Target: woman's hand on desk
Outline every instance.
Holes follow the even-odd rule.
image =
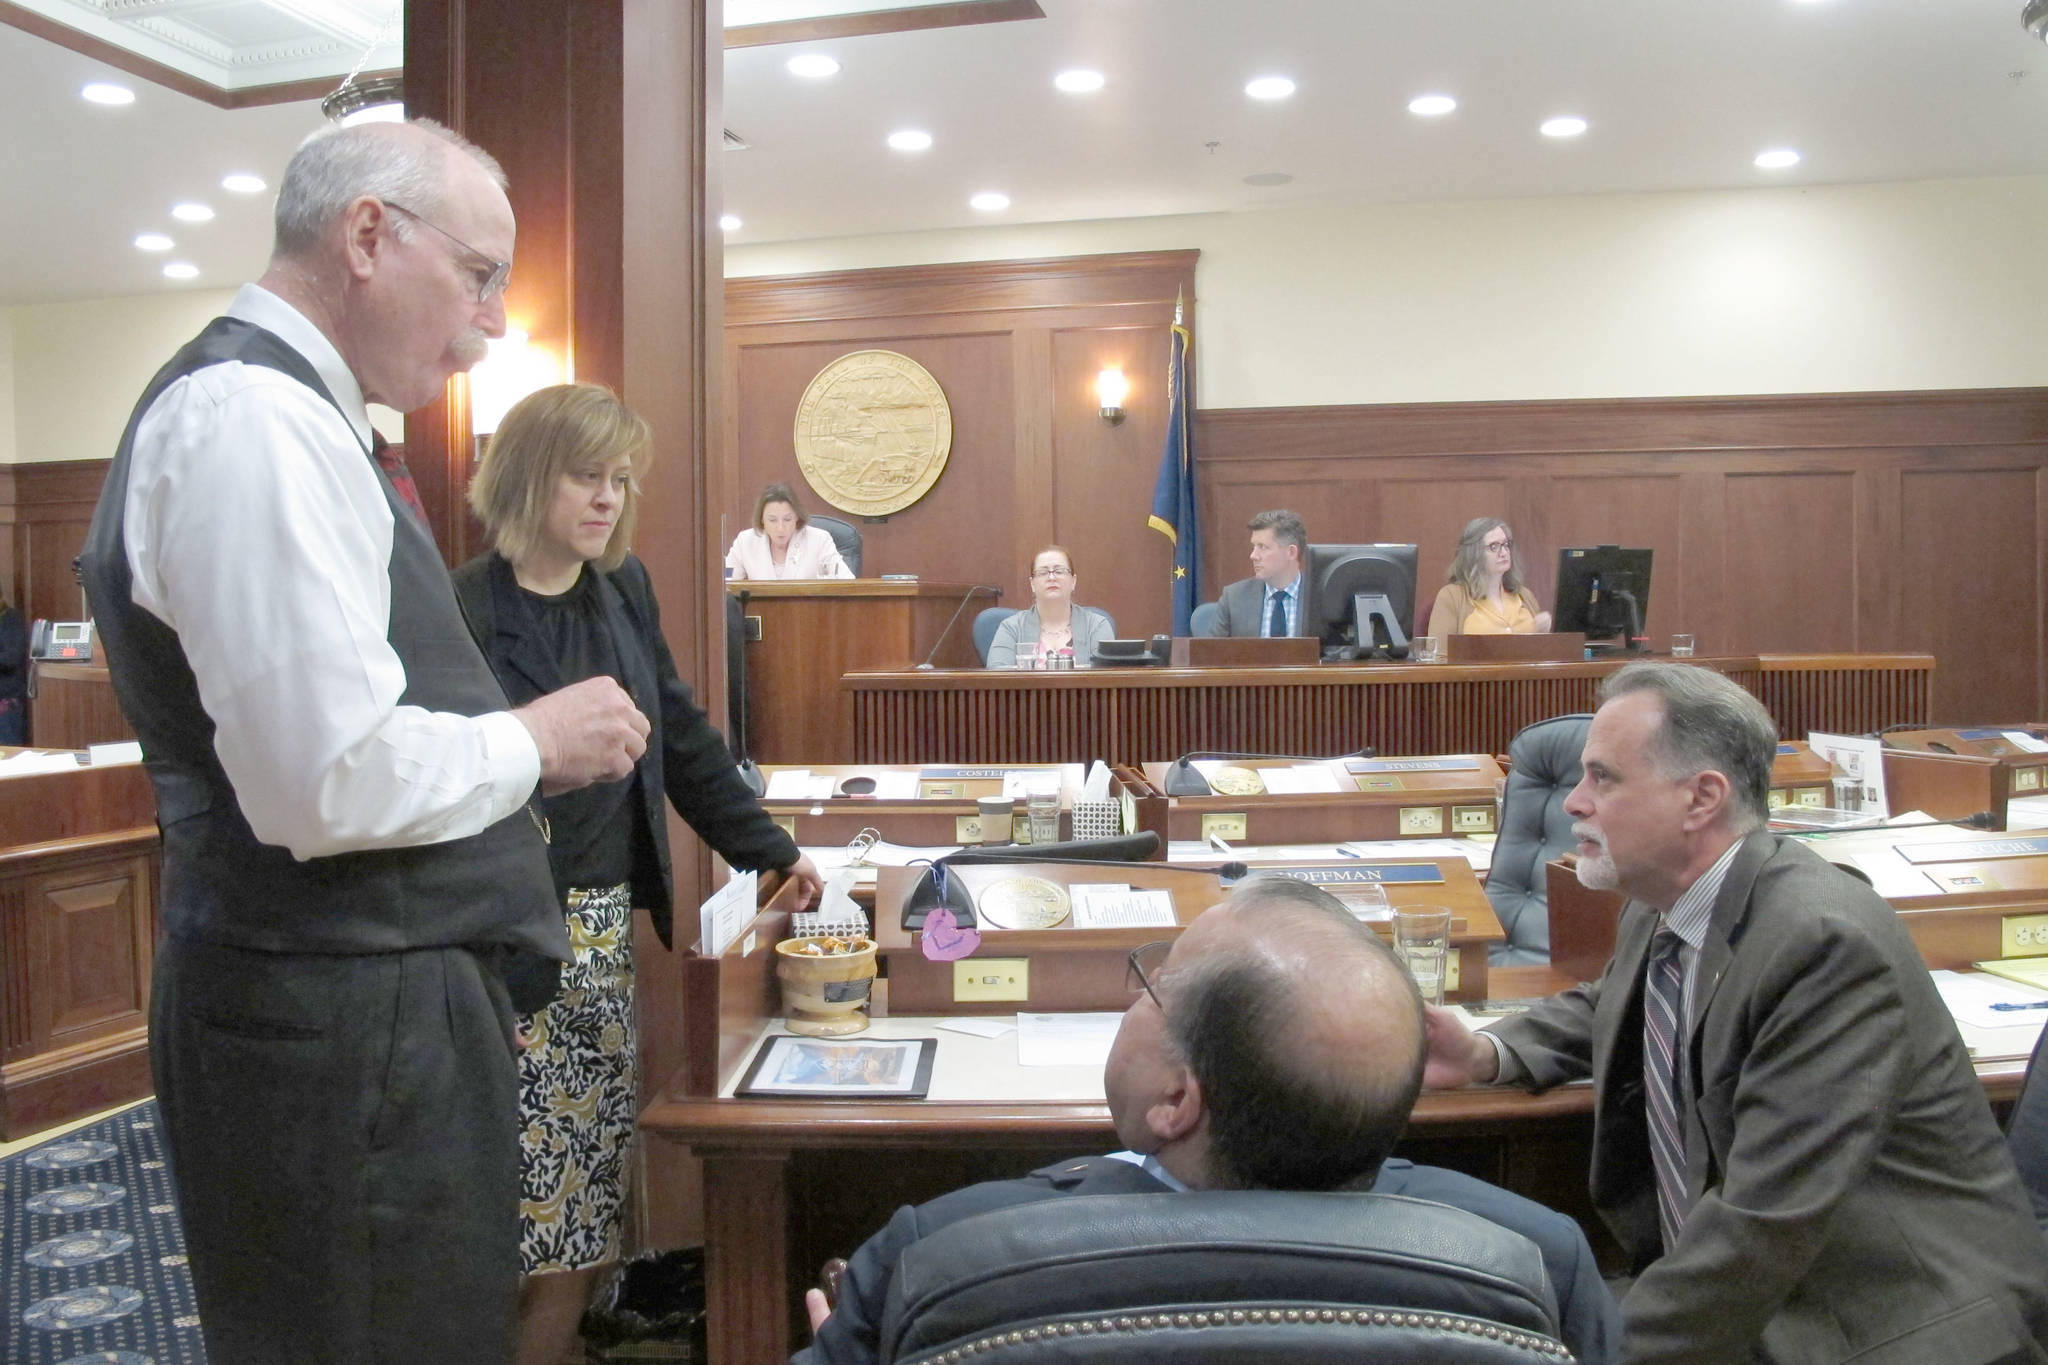
[[[1553,615],[1547,611],[1542,611],[1535,614],[1534,621],[1534,627],[1535,633],[1550,633],[1553,622]]]

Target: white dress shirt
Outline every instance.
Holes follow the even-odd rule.
[[[398,705],[407,679],[388,638],[393,517],[368,454],[372,433],[361,388],[329,340],[301,313],[259,286],[243,287],[227,312],[278,335],[314,365],[341,410],[279,370],[238,362],[218,363],[174,381],[150,407],[136,429],[124,510],[133,601],[176,631],[216,731],[215,749],[254,834],[302,859],[351,851],[438,843],[475,834],[520,808],[540,779],[539,753],[523,724],[505,712],[472,718]]]
[[[771,543],[767,535],[758,529],[743,530],[736,536],[725,561],[731,580],[778,580],[852,579],[854,575],[841,556],[831,533],[814,525],[805,525],[794,532],[786,549],[784,563],[774,563]]]

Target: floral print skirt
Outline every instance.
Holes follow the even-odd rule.
[[[637,1103],[636,1042],[629,886],[569,891],[565,911],[575,961],[562,969],[560,992],[547,1007],[518,1021],[530,1043],[519,1056],[522,1166],[520,1207],[522,1272],[530,1274],[579,1269],[619,1260]]]

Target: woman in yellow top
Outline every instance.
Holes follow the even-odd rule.
[[[1536,633],[1549,632],[1552,619],[1521,580],[1511,529],[1499,519],[1483,517],[1470,521],[1464,528],[1444,587],[1438,593],[1428,621],[1428,635]]]

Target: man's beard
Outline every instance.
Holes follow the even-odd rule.
[[[1587,826],[1575,825],[1572,833],[1580,840],[1593,843],[1599,848],[1599,853],[1591,857],[1582,855],[1577,859],[1575,870],[1581,885],[1591,890],[1610,891],[1618,889],[1618,871],[1603,839]]]
[[[449,349],[450,356],[457,362],[460,369],[466,371],[482,361],[488,353],[488,338],[478,329],[470,329],[452,343]]]

